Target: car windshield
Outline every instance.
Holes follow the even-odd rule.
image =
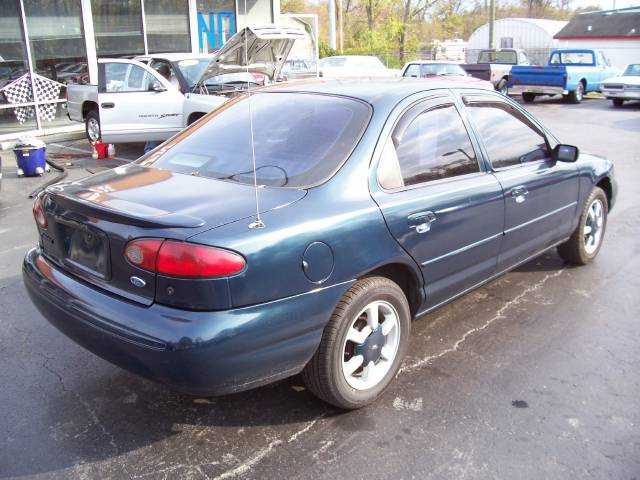
[[[482,51],[477,63],[481,64],[485,63],[506,64],[517,64],[517,59],[515,51]]]
[[[189,88],[192,88],[200,79],[211,60],[212,59],[203,58],[199,59],[185,59],[177,62],[177,66],[187,82]]]
[[[466,76],[466,72],[458,65],[454,64],[411,64],[406,70],[403,76],[407,77],[411,76],[416,77],[418,76],[418,67],[419,69],[419,73],[421,77],[438,76],[447,75]]]
[[[594,65],[594,58],[593,53],[589,52],[556,52],[551,56],[550,64],[562,64],[569,65],[573,64],[578,65]]]
[[[625,76],[640,76],[640,64],[632,64],[628,65],[623,74]]]
[[[250,101],[246,95],[231,101],[211,114],[208,120],[197,124],[164,147],[140,159],[141,164],[175,172],[253,185],[252,148],[249,111],[249,101],[251,102],[257,183],[266,186],[304,188],[326,181],[346,159],[361,137],[370,118],[370,108],[366,103],[342,97],[303,93],[262,92],[251,94]]]

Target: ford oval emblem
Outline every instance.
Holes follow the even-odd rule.
[[[136,276],[131,276],[130,279],[131,282],[134,286],[142,288],[142,287],[146,286],[146,282],[142,279]]]

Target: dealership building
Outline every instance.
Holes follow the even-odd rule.
[[[210,52],[216,50],[236,31],[248,24],[274,23],[278,21],[280,0],[0,0],[1,15],[0,20],[0,140],[28,133],[56,133],[79,128],[67,119],[65,104],[66,85],[70,83],[97,83],[97,58],[110,57],[129,57],[142,54],[165,52]]]

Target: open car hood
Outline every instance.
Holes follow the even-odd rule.
[[[236,73],[246,71],[248,65],[250,71],[263,73],[273,81],[278,76],[286,60],[295,40],[307,38],[307,34],[303,29],[294,27],[284,27],[270,24],[264,25],[248,26],[239,31],[230,38],[221,49],[216,52],[208,67],[200,78],[199,83],[205,83],[208,78],[227,73]],[[248,63],[245,58],[245,35],[248,43],[247,51]]]

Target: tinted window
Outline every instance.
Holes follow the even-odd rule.
[[[469,110],[487,151],[490,160],[494,168],[501,168],[546,158],[548,157],[547,145],[544,137],[533,125],[529,124],[526,118],[509,105],[500,103],[474,103],[469,104]]]
[[[324,181],[338,168],[358,142],[369,120],[370,108],[362,102],[344,98],[317,94],[264,92],[251,94],[251,100],[257,180],[260,185],[302,188]],[[139,161],[144,165],[151,165],[176,172],[249,184],[253,184],[252,147],[250,130],[249,101],[243,96],[226,104],[215,111],[206,121],[195,125],[179,138]]]
[[[439,179],[477,172],[479,168],[469,137],[462,121],[454,105],[444,105],[419,114],[407,126],[400,122],[393,135],[393,139],[403,181],[406,186]]]

